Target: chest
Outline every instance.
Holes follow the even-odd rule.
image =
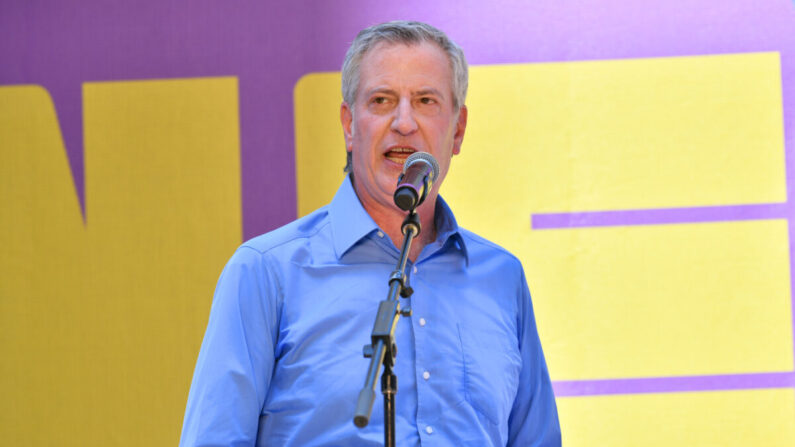
[[[401,299],[403,305],[412,307],[412,317],[400,317],[395,334],[398,351],[395,369],[399,379],[398,406],[399,418],[416,427],[419,419],[430,424],[452,407],[459,409],[459,420],[481,419],[497,425],[506,422],[518,384],[521,360],[517,337],[517,285],[491,275],[480,275],[451,262],[421,262],[409,268],[410,282],[415,294],[409,299]],[[283,389],[310,390],[324,400],[354,404],[362,385],[369,360],[362,356],[362,346],[368,343],[379,302],[387,297],[387,279],[395,266],[388,263],[302,267],[284,286],[273,382]],[[377,407],[373,418],[376,425],[380,417]]]

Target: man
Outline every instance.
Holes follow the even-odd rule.
[[[400,226],[406,214],[392,203],[396,180],[408,155],[419,150],[433,155],[440,164],[439,177],[418,211],[423,229],[412,245],[408,270],[414,295],[402,304],[413,307],[413,316],[399,320],[396,332],[398,390],[396,400],[396,445],[495,446],[560,446],[560,432],[554,398],[536,328],[529,294],[520,262],[502,249],[458,227],[450,210],[437,193],[454,155],[460,152],[467,121],[466,105],[467,68],[463,52],[438,29],[416,22],[392,22],[363,30],[350,47],[343,66],[342,122],[351,172],[329,205],[284,227],[243,244],[229,262],[219,280],[189,397],[182,436],[182,446],[236,445],[281,446],[374,446],[383,444],[383,414],[380,393],[368,426],[361,430],[352,424],[356,401],[369,361],[362,356],[362,346],[368,343],[378,303],[386,297],[388,276],[394,268],[402,241]]]

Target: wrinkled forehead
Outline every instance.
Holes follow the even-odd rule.
[[[449,55],[436,43],[432,41],[404,42],[396,42],[383,41],[376,44],[363,54],[358,69],[358,76],[357,94],[371,80],[370,76],[385,77],[402,77],[406,76],[431,77],[441,74],[445,83],[444,89],[454,100],[454,77],[452,63]],[[411,58],[414,54],[418,58]],[[410,52],[409,58],[407,52],[403,50]]]
[[[452,72],[452,61],[450,57],[439,44],[431,40],[421,40],[405,42],[400,41],[396,42],[386,40],[382,40],[372,45],[367,51],[362,54],[360,61],[360,67],[365,64],[370,60],[377,59],[379,55],[397,48],[405,48],[418,51],[427,48],[432,48],[438,51],[441,56],[442,54]]]

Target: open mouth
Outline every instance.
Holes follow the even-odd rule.
[[[404,164],[406,159],[413,153],[417,151],[413,148],[405,147],[393,147],[386,153],[384,155],[387,159],[398,164]]]

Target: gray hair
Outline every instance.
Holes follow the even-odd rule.
[[[448,56],[453,74],[452,84],[454,108],[457,110],[464,105],[468,86],[468,66],[462,49],[443,32],[432,26],[421,22],[405,21],[394,21],[373,26],[360,31],[352,43],[346,54],[342,67],[342,93],[344,101],[350,106],[352,112],[358,89],[361,61],[366,53],[378,44],[384,42],[392,44],[402,44],[411,45],[426,42],[436,43]],[[348,151],[345,172],[351,172],[351,155]]]

